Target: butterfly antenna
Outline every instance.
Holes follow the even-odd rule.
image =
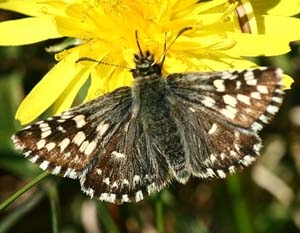
[[[138,36],[138,32],[136,29],[135,34],[136,40],[139,51],[141,56],[144,57],[144,56],[141,49],[139,42]]]
[[[166,33],[165,36],[164,49],[163,53],[159,56],[159,58],[155,60],[152,64],[153,65],[157,63],[161,58],[162,56],[163,58],[162,57],[161,67],[165,59],[166,53],[169,49],[172,46],[179,36],[180,36],[185,32],[192,29],[192,27],[184,27],[186,28],[182,28],[178,33],[174,39],[168,46],[167,48],[166,45]]]
[[[92,58],[86,57],[82,57],[78,59],[75,63],[77,63],[85,61],[95,62],[96,63],[105,65],[110,66],[121,68],[127,69],[131,70],[132,68],[130,67],[118,64],[114,64],[105,62],[101,60],[97,60]]]
[[[160,65],[162,67],[165,60],[167,47],[166,46],[166,39],[167,33],[165,32],[164,48],[164,51],[162,55],[163,57],[161,62]]]

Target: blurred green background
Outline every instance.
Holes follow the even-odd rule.
[[[0,212],[0,232],[27,233],[39,232],[37,233],[59,232],[63,233],[138,232],[148,233],[157,232],[226,233],[289,233],[300,232],[300,129],[300,58],[299,43],[294,42],[291,46],[292,50],[289,54],[282,56],[255,59],[256,64],[280,67],[295,80],[291,90],[287,91],[284,103],[279,113],[270,125],[265,128],[261,134],[264,144],[261,156],[255,164],[242,172],[223,180],[211,180],[191,179],[186,185],[174,184],[158,194],[152,196],[137,204],[126,204],[119,206],[104,203],[90,199],[81,193],[79,183],[72,180],[49,176],[24,194],[6,209]],[[19,129],[20,125],[14,118],[17,107],[32,88],[55,63],[53,55],[46,52],[45,48],[60,42],[59,40],[53,40],[35,44],[17,47],[0,47],[0,203],[8,198],[42,172],[25,159],[22,155],[15,151],[10,140],[11,135]],[[0,11],[0,21],[18,18],[22,16],[11,12]],[[58,86],[61,77],[57,77]]]

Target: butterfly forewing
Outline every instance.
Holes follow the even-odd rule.
[[[131,94],[129,88],[121,88],[111,93],[106,95],[85,104],[76,107],[57,116],[51,117],[43,121],[38,122],[25,128],[14,135],[13,140],[17,148],[21,149],[29,160],[39,165],[41,169],[49,171],[56,175],[60,175],[72,178],[77,178],[85,174],[90,170],[97,159],[100,152],[105,150],[104,145],[111,133],[123,121],[130,112],[131,102]],[[111,119],[110,115],[114,115]]]
[[[174,74],[170,75],[167,79],[168,84],[172,93],[189,102],[189,108],[196,110],[198,109],[211,115],[217,120],[235,125],[236,126],[257,131],[261,130],[262,128],[278,110],[282,102],[283,91],[281,89],[281,70],[274,68],[266,68],[262,68],[242,70],[243,71],[232,71],[205,73],[196,73]]]

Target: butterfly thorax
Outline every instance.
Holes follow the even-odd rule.
[[[156,63],[155,62],[152,54],[148,50],[145,55],[141,53],[139,54],[135,54],[134,59],[135,65],[136,63],[136,68],[131,70],[134,78],[134,84],[132,89],[133,103],[135,105],[139,105],[139,109],[143,111],[143,109],[147,109],[147,111],[151,111],[152,107],[156,108],[165,101],[164,98],[165,94],[166,84],[165,80],[161,77],[161,65]]]

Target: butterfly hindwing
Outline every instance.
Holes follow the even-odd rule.
[[[173,114],[178,121],[181,129],[182,138],[186,156],[188,157],[187,161],[190,173],[195,176],[203,178],[207,178],[216,177],[225,178],[226,174],[234,172],[240,168],[250,165],[258,154],[261,144],[259,137],[254,132],[245,130],[239,130],[230,125],[224,124],[217,122],[209,115],[203,112],[198,112],[192,111],[186,107],[187,103],[180,102],[180,99],[177,99]]]
[[[154,142],[144,130],[139,120],[133,117],[125,122],[113,133],[104,146],[106,149],[100,153],[94,167],[86,176],[81,179],[82,190],[89,195],[95,198],[105,201],[120,204],[124,202],[137,202],[143,199],[147,195],[154,191],[158,191],[170,182],[169,167],[164,157],[156,147]]]

